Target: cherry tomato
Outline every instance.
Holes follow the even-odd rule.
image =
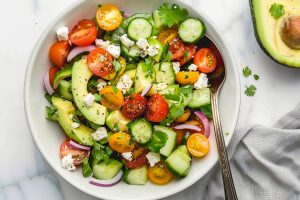
[[[180,117],[175,120],[175,122],[180,123],[187,121],[187,120],[189,117],[191,113],[191,111],[188,107],[186,110],[185,108],[184,114]]]
[[[184,50],[183,57],[179,59],[180,65],[183,65],[189,61],[193,58],[194,58],[194,56],[196,52],[196,46],[194,45],[190,45],[192,44],[185,46]]]
[[[49,70],[49,81],[52,87],[53,87],[53,85],[56,73],[61,69],[58,67],[51,67]]]
[[[128,160],[124,158],[123,159],[125,162],[125,166],[129,169],[135,169],[140,167],[146,164],[147,162],[147,160],[146,155],[147,155],[149,151],[146,149],[142,147],[139,147],[139,148],[133,151],[133,157],[131,161]]]
[[[75,25],[71,31],[70,30],[69,36],[71,43],[76,45],[79,46],[87,46],[93,43],[96,39],[98,34],[96,25],[92,20],[84,19],[80,21],[79,21],[77,25]]]
[[[198,71],[181,71],[177,73],[176,74],[176,82],[183,85],[189,84],[187,85],[193,84],[197,81],[200,75]]]
[[[96,19],[98,24],[100,28],[106,31],[111,31],[117,28],[121,24],[122,20],[122,15],[119,9],[115,5],[111,4],[107,4],[98,8],[96,15]]]
[[[164,44],[165,45],[172,41],[176,38],[178,38],[178,29],[175,27],[170,27],[172,28],[168,28],[161,31],[158,36],[158,40]]]
[[[215,69],[217,65],[217,60],[215,54],[208,48],[202,48],[198,50],[194,58],[194,64],[198,66],[198,71],[205,73],[209,73],[215,70]]]
[[[164,162],[162,161],[161,161],[154,166],[149,168],[148,171],[148,176],[151,182],[152,182],[159,185],[163,185],[167,183],[171,180],[173,176],[172,174],[167,168]]]
[[[133,142],[131,142],[131,136],[128,134],[124,132],[119,132],[115,133],[109,137],[109,144],[110,148],[119,153],[131,152],[135,147],[135,143]]]
[[[155,94],[151,96],[148,102],[148,108],[146,112],[146,119],[147,117],[148,121],[155,122],[160,122],[164,120],[167,116],[169,112],[169,109],[168,104],[163,97],[159,94]]]
[[[64,65],[67,59],[67,57],[70,51],[70,45],[68,41],[59,41],[57,42],[56,42],[50,47],[49,54],[50,61],[56,66],[61,67]]]
[[[118,110],[123,106],[124,102],[124,98],[122,93],[119,89],[115,88],[112,86],[107,86],[102,89],[101,89],[99,93],[100,93],[102,98],[100,100],[101,104],[110,110]]]
[[[210,146],[208,139],[203,135],[198,133],[195,133],[190,136],[187,141],[187,147],[189,152],[194,156],[199,158],[204,156],[208,153]]]
[[[70,141],[70,139],[67,139],[61,144],[60,149],[60,157],[61,159],[69,154],[71,154],[73,159],[74,159],[74,165],[78,166],[79,165],[82,163],[83,159],[89,156],[90,153],[91,152],[78,149],[71,147],[69,143]]]
[[[130,119],[135,119],[142,116],[145,112],[147,107],[147,99],[139,94],[134,94],[129,96],[125,99],[124,105],[122,109],[122,112],[124,116]]]
[[[184,48],[184,43],[179,38],[175,38],[172,42],[169,43],[170,47],[169,45],[169,50],[172,54],[172,59],[175,60],[182,58],[184,54],[185,46]]]
[[[113,69],[112,61],[113,63],[113,57],[105,50],[101,48],[96,48],[91,51],[90,52],[87,58],[87,63],[89,68],[94,74],[98,76],[103,77],[107,76]]]

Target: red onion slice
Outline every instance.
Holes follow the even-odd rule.
[[[145,96],[150,90],[152,88],[152,84],[150,82],[145,88],[141,94],[141,96]]]
[[[182,125],[178,125],[172,128],[177,129],[185,129],[194,130],[200,132],[202,129],[199,127],[195,125],[187,124],[180,124]]]
[[[126,12],[124,12],[123,16],[126,18],[130,17],[130,14]]]
[[[68,55],[67,60],[69,62],[75,57],[80,54],[84,52],[89,52],[97,47],[94,45],[88,45],[90,46],[80,47],[76,47],[72,49]]]
[[[109,180],[100,180],[92,178],[92,180],[88,182],[92,185],[94,185],[100,187],[110,187],[114,185],[115,185],[120,182],[121,178],[122,178],[123,172],[121,169],[116,176]]]
[[[49,76],[49,69],[48,71],[45,75],[43,79],[45,88],[46,90],[49,95],[53,95],[55,92],[50,83]]]
[[[89,151],[90,149],[90,147],[79,144],[72,140],[70,140],[69,145],[74,148],[82,150]]]
[[[204,126],[205,131],[204,134],[207,138],[210,136],[210,123],[208,119],[203,113],[199,111],[195,111],[194,113],[202,122]]]

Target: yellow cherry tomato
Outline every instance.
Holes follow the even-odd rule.
[[[109,137],[109,144],[110,148],[119,153],[132,152],[135,147],[135,143],[130,141],[131,139],[130,135],[124,132],[118,132],[116,133],[115,133]]]
[[[175,122],[181,123],[187,121],[187,120],[189,117],[191,113],[191,110],[187,108],[186,110],[185,108],[184,114],[180,117],[175,120]]]
[[[111,110],[118,110],[123,106],[124,102],[124,97],[121,91],[114,86],[107,86],[102,89],[101,88],[100,92],[99,92],[101,96],[100,103],[107,108]]]
[[[178,37],[178,29],[175,27],[170,27],[172,28],[168,28],[161,31],[158,36],[158,40],[164,44],[165,46],[168,43],[172,42],[174,39]]]
[[[203,135],[199,133],[194,133],[188,138],[187,143],[187,147],[189,152],[194,156],[199,158],[204,156],[208,153],[210,146],[209,142],[206,136]]]
[[[148,171],[148,176],[151,182],[156,183],[154,184],[162,185],[167,184],[170,180],[171,182],[172,177],[173,177],[172,173],[168,170],[164,162],[162,161],[161,161],[154,166],[149,168]]]
[[[198,80],[200,73],[197,71],[189,72],[185,71],[181,71],[176,74],[176,79],[177,83],[184,85],[189,84],[193,84]]]
[[[117,76],[118,77],[120,77],[124,72],[126,68],[126,61],[124,57],[120,57],[119,56],[118,61],[122,66],[120,70],[118,71]]]
[[[117,28],[122,22],[122,15],[119,9],[115,5],[111,4],[105,4],[107,5],[100,6],[97,11],[96,16],[96,20],[100,28],[106,31],[111,31]]]

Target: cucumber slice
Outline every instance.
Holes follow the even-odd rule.
[[[139,60],[140,59],[141,51],[138,46],[135,45],[129,48],[128,48],[123,45],[121,45],[121,49],[122,55],[128,59],[130,61],[134,62]]]
[[[137,41],[142,38],[146,39],[150,37],[152,33],[152,26],[150,22],[147,19],[143,18],[136,18],[131,21],[130,22],[127,29],[127,33],[130,39]]]
[[[71,101],[73,100],[73,96],[71,92],[71,83],[70,81],[62,80],[61,80],[59,84],[59,93],[61,97],[67,100]]]
[[[135,14],[126,19],[124,19],[120,26],[121,27],[126,30],[129,24],[133,19],[138,18],[143,18],[147,19],[151,24],[152,17],[151,14],[145,13],[139,13]]]
[[[193,109],[196,109],[202,107],[200,106],[209,105],[211,102],[211,98],[210,100],[211,94],[210,89],[208,88],[201,88],[203,89],[194,90],[192,94],[192,97],[187,106]]]
[[[176,136],[177,136],[176,132],[175,132],[169,128],[162,126],[157,125],[155,126],[154,127],[154,132],[156,131],[160,131],[166,133],[168,138],[165,144],[160,150],[160,154],[166,156],[166,157],[170,155],[172,152],[175,146],[176,142]]]
[[[152,125],[147,121],[144,119],[139,119],[130,123],[129,130],[133,137],[133,139],[139,143],[143,144],[147,143],[151,139],[153,131]]]
[[[163,83],[170,85],[175,84],[176,75],[172,66],[172,63],[170,62],[162,62],[164,63],[156,64],[154,67],[155,72],[156,76],[156,82]]]
[[[145,185],[147,183],[148,179],[148,170],[146,165],[143,166],[143,167],[135,169],[130,170],[126,170],[124,174],[124,181],[129,184],[132,185]]]
[[[198,41],[205,35],[206,29],[204,23],[198,19],[192,18],[188,18],[181,23],[178,30],[179,36],[184,42],[190,43],[194,43]]]
[[[94,166],[93,169],[93,174],[94,178],[102,180],[109,180],[113,178],[121,169],[123,165],[121,162],[114,159],[111,159],[106,162],[101,162],[101,163]]]
[[[166,164],[171,173],[172,173],[177,176],[181,177],[185,177],[188,173],[190,169],[191,163],[191,157],[187,154],[185,152],[186,147],[187,146],[183,145],[179,147],[166,159]]]

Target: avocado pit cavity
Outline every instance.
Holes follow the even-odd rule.
[[[283,22],[282,28],[281,31],[281,37],[284,43],[289,47],[293,49],[299,50],[300,48],[300,16],[289,16],[291,17],[287,17]]]

